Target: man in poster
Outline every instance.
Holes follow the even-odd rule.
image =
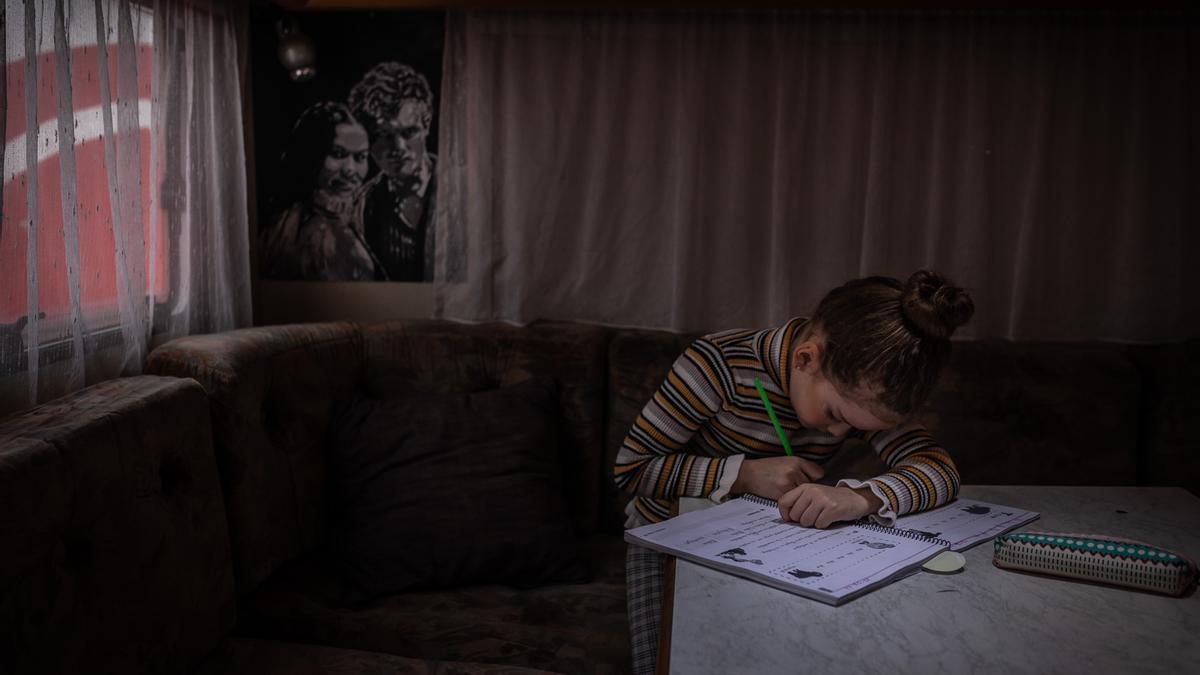
[[[408,65],[395,62],[382,62],[371,68],[349,92],[348,102],[353,114],[366,128],[370,141],[370,155],[380,172],[364,186],[363,217],[364,237],[379,263],[376,278],[394,281],[431,281],[433,262],[432,222],[436,191],[436,156],[426,149],[433,114],[433,95],[425,77]]]

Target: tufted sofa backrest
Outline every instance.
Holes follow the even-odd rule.
[[[966,484],[1091,485],[1128,485],[1137,484],[1141,375],[1120,344],[1096,342],[1037,342],[986,340],[955,343],[950,360],[933,395],[918,417],[952,453]]]
[[[194,381],[142,375],[103,382],[61,399],[0,420],[0,627],[0,673],[188,673],[232,628],[235,618],[235,599],[225,510],[213,456],[208,408],[204,390]]]
[[[620,531],[625,495],[618,494],[611,480],[612,461],[634,418],[662,381],[676,357],[698,335],[556,323],[470,325],[446,321],[420,320],[367,325],[336,323],[262,327],[179,339],[157,348],[148,359],[147,371],[198,378],[210,396],[217,458],[227,502],[238,592],[246,594],[284,563],[316,548],[323,538],[325,517],[325,446],[335,404],[361,390],[379,395],[475,391],[514,383],[533,375],[550,375],[562,383],[561,408],[573,441],[562,458],[570,511],[579,532]],[[1185,433],[1197,410],[1194,390],[1200,341],[1138,348],[1112,343],[1059,343],[999,341],[957,342],[936,392],[918,417],[951,452],[967,484],[1197,484],[1195,437]],[[866,475],[882,467],[865,446],[838,458],[848,473]]]

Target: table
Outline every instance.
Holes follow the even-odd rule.
[[[682,674],[781,673],[1102,673],[1195,672],[1200,662],[1200,599],[1194,589],[1182,598],[1003,570],[992,565],[993,548],[990,539],[964,552],[967,568],[953,576],[921,572],[873,591],[836,608],[682,560],[676,560],[674,583],[660,656],[669,656],[669,672]],[[1180,488],[1043,486],[963,486],[960,496],[1039,512],[1041,517],[1015,531],[1049,531],[1123,536],[1152,543],[1200,560],[1200,499]]]

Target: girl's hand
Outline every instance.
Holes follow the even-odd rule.
[[[824,476],[824,469],[812,461],[792,456],[783,456],[758,459],[743,459],[737,478],[731,489],[733,493],[753,493],[776,501],[785,493],[803,484],[814,482]]]
[[[835,522],[847,520],[855,520],[878,510],[882,503],[867,487],[856,490],[846,487],[833,487],[814,484],[805,484],[790,490],[778,500],[781,517],[786,521],[794,521],[805,527],[814,527],[823,529]]]

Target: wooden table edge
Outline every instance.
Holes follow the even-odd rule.
[[[656,666],[655,671],[656,675],[669,675],[670,669],[671,636],[672,630],[676,560],[674,556],[664,556],[664,572],[662,609],[657,648]]]

